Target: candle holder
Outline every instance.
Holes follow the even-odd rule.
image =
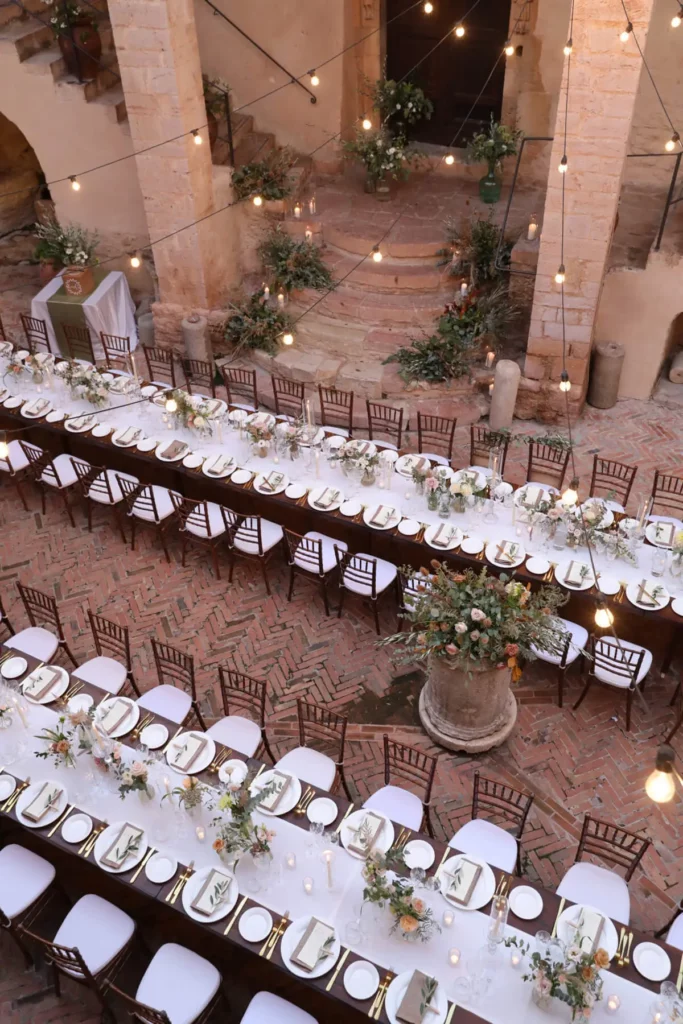
[[[616,1015],[620,1007],[621,1003],[619,996],[615,994],[612,994],[607,997],[606,1004],[606,1013],[611,1016]]]
[[[461,957],[461,953],[459,949],[455,948],[451,948],[448,952],[448,961],[451,967],[456,967],[459,965]]]
[[[195,834],[198,842],[204,843],[206,839],[206,832],[203,826],[200,825],[195,828]]]
[[[499,944],[503,942],[505,935],[505,931],[509,910],[509,903],[507,897],[503,895],[494,896],[489,917],[489,924],[487,934],[487,941],[489,952],[494,954]]]
[[[314,882],[312,877],[308,876],[303,879],[303,888],[305,893],[310,896],[312,894],[314,887]]]
[[[445,928],[450,928],[454,921],[455,916],[453,912],[449,910],[445,910],[442,916],[442,923]]]
[[[295,870],[297,865],[296,853],[290,852],[285,855],[285,866],[290,870]]]
[[[523,961],[523,956],[521,952],[512,946],[510,954],[510,964],[513,969],[518,970],[520,969]]]

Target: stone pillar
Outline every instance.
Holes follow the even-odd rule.
[[[571,414],[578,414],[585,397],[595,318],[611,243],[642,62],[632,37],[625,44],[618,39],[626,20],[619,5],[596,4],[593,0],[575,0],[567,137],[568,171],[566,175],[564,261],[566,269],[565,287],[566,367],[573,386],[569,394]],[[553,280],[560,264],[562,177],[557,169],[564,151],[564,119],[567,66],[565,62],[554,135],[524,376],[538,382],[536,415],[549,422],[564,416],[565,396],[558,387],[562,365],[562,330],[560,288]],[[634,29],[644,49],[654,0],[636,0],[629,9]]]
[[[521,372],[519,365],[515,361],[502,359],[498,363],[495,370],[494,385],[489,416],[489,425],[492,430],[511,429]]]
[[[135,151],[206,125],[193,0],[110,0],[109,9]],[[160,306],[177,307],[176,324],[189,309],[210,309],[221,304],[236,276],[235,251],[228,241],[232,211],[225,211],[154,246],[160,301],[154,309],[156,321]],[[214,196],[213,170],[207,128],[201,129],[203,145],[196,145],[191,134],[136,157],[150,238],[154,240],[203,217],[226,203],[224,188],[219,198]],[[157,341],[177,341],[179,337],[157,337]],[[161,323],[168,324],[169,317],[160,316]]]

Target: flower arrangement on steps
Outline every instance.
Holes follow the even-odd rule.
[[[488,168],[487,174],[480,179],[479,186],[480,197],[484,203],[495,203],[500,199],[501,185],[499,174],[504,159],[516,155],[523,132],[500,123],[492,117],[486,131],[476,133],[467,145],[466,158],[469,163],[485,163]]]
[[[330,271],[323,260],[318,246],[311,242],[294,239],[279,227],[271,231],[258,248],[258,254],[263,266],[264,272],[269,275],[272,289],[289,293],[307,288],[324,291],[333,288],[334,284]]]
[[[258,195],[264,200],[270,201],[284,199],[292,194],[292,185],[289,175],[296,162],[296,156],[292,150],[287,147],[272,151],[262,160],[244,164],[233,172],[232,185],[235,199],[244,199]]]
[[[57,37],[59,48],[69,73],[81,81],[95,78],[102,67],[101,58],[102,44],[97,27],[96,12],[92,6],[82,7],[73,0],[41,0],[51,11],[50,22]]]
[[[437,251],[437,267],[446,267],[449,277],[468,278],[470,287],[483,289],[491,286],[500,280],[505,271],[500,268],[509,267],[512,242],[505,240],[501,248],[500,259],[501,267],[496,266],[496,257],[501,237],[501,228],[492,221],[492,210],[487,218],[483,218],[475,216],[461,225],[452,218],[446,219],[445,226],[448,245]]]
[[[202,77],[204,102],[207,118],[207,123],[210,147],[213,149],[218,137],[218,121],[226,115],[226,103],[230,90],[228,84],[219,78],[211,78],[203,73]]]
[[[43,223],[37,224],[36,231],[39,241],[36,251],[36,258],[43,261],[51,261],[57,269],[64,268],[62,276],[66,293],[76,296],[85,296],[93,290],[95,285],[92,269],[98,262],[95,254],[99,239],[97,235],[76,224],[68,224],[63,228],[55,217]]]
[[[230,304],[230,314],[224,324],[223,337],[233,348],[232,354],[234,358],[242,350],[262,350],[269,354],[275,354],[279,351],[282,337],[287,332],[291,330],[292,322],[291,318],[277,306],[270,304],[262,288],[243,302]]]

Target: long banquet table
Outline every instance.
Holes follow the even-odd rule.
[[[30,704],[26,734],[30,741],[23,755],[7,769],[19,780],[55,780],[67,788],[68,802],[91,816],[93,823],[127,821],[146,829],[149,843],[178,859],[178,872],[167,884],[152,884],[141,871],[132,882],[133,871],[107,876],[89,855],[87,872],[77,844],[69,845],[52,825],[30,829],[17,818],[16,809],[0,813],[0,822],[8,837],[23,829],[20,839],[48,858],[53,854],[66,860],[86,891],[97,891],[99,884],[117,887],[123,901],[125,889],[132,889],[151,912],[156,924],[163,927],[168,915],[189,945],[201,944],[204,955],[212,955],[220,967],[226,960],[236,963],[237,950],[258,968],[258,984],[265,988],[289,980],[288,996],[318,1014],[320,1021],[358,1019],[367,1016],[372,1000],[356,1001],[347,994],[342,981],[345,968],[360,958],[375,963],[381,977],[416,968],[436,978],[452,1003],[456,979],[466,973],[473,957],[485,942],[490,904],[477,911],[463,911],[446,902],[439,892],[419,892],[440,923],[444,909],[453,909],[454,923],[422,945],[389,935],[389,918],[370,917],[362,940],[349,945],[345,928],[357,911],[363,889],[362,862],[348,854],[341,845],[333,848],[333,890],[328,892],[320,847],[312,847],[306,817],[291,812],[277,817],[255,816],[277,832],[272,844],[274,868],[261,891],[248,899],[240,913],[258,904],[273,912],[275,924],[288,910],[290,920],[312,914],[336,928],[344,949],[351,947],[344,967],[328,990],[334,967],[318,979],[293,977],[281,958],[279,942],[269,962],[258,957],[262,943],[248,943],[241,937],[236,924],[225,933],[235,911],[219,922],[201,924],[185,915],[181,900],[171,905],[165,899],[186,865],[220,867],[221,863],[211,848],[210,811],[203,809],[199,818],[187,818],[187,828],[178,828],[178,812],[162,810],[158,799],[141,803],[136,793],[122,801],[113,785],[83,794],[83,774],[90,759],[84,754],[74,768],[57,768],[33,755],[39,744],[32,739],[43,728],[53,726],[63,707]],[[492,985],[486,994],[470,1004],[454,1006],[450,1024],[543,1024],[549,1017],[530,1001],[530,987],[510,964],[508,952],[499,950]],[[591,1019],[596,1024],[616,1020],[645,1024],[659,985],[646,981],[631,963],[620,968],[614,959],[609,970],[603,972],[605,1000],[597,1005]],[[552,932],[561,905],[557,895],[521,878],[511,878],[511,886],[531,885],[542,894],[542,915],[534,921],[521,920],[510,911],[507,932],[530,940],[540,928]],[[237,865],[236,878],[241,895],[247,892],[255,870],[248,855]],[[659,941],[671,960],[670,981],[679,981],[683,958],[680,951]],[[437,872],[447,848],[443,842],[420,835],[436,851],[430,874]],[[141,744],[130,733],[122,739],[124,761],[132,761]],[[9,730],[0,730],[0,765],[3,761],[3,748],[21,727],[18,719]],[[181,776],[161,766],[149,780],[159,788],[164,773],[177,785]],[[605,999],[612,994],[620,997],[622,1010],[616,1018],[607,1014]],[[334,829],[350,806],[347,800],[334,795],[339,814],[329,828]],[[90,694],[97,704],[109,694],[87,683],[80,692]],[[167,838],[157,844],[153,835],[166,814]],[[196,775],[206,786],[217,787],[216,775],[207,771]],[[455,946],[462,952],[458,968],[449,965],[448,951]],[[308,896],[301,885],[304,875],[314,878],[314,891]],[[157,716],[156,721],[166,724],[171,738],[178,726]],[[285,867],[285,857],[296,854],[296,870]],[[646,936],[634,929],[634,950]],[[208,836],[202,843],[195,832],[200,824]],[[38,663],[30,657],[24,679]],[[258,760],[243,758],[254,768],[262,766]],[[384,1008],[378,1020],[389,1022]],[[320,1016],[320,1007],[327,1007],[329,1015]],[[217,757],[224,749],[217,743]],[[502,873],[494,868],[497,882]],[[279,980],[267,972],[279,972]]]

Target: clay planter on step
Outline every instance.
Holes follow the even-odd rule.
[[[503,743],[513,730],[517,716],[517,702],[510,688],[511,672],[507,667],[498,669],[486,663],[470,662],[468,672],[456,666],[447,658],[432,658],[429,664],[428,679],[420,695],[419,711],[422,724],[427,733],[438,744],[451,750],[475,753],[486,751]]]
[[[57,40],[69,74],[85,80],[95,78],[100,68],[99,60],[102,52],[102,43],[96,26],[89,20],[76,20],[71,23],[70,32],[60,33]]]
[[[89,294],[95,289],[95,282],[92,269],[91,267],[79,267],[71,266],[64,269],[62,277],[66,293],[73,296],[84,296]]]

